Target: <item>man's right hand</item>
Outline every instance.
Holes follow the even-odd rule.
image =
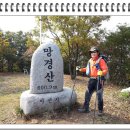
[[[86,72],[86,68],[82,68],[78,70],[81,72]]]

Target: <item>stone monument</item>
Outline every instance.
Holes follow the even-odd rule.
[[[30,80],[30,90],[25,91],[21,94],[20,101],[20,107],[23,111],[25,115],[30,115],[40,113],[44,113],[42,112],[54,110],[60,108],[64,106],[67,106],[76,102],[76,93],[72,89],[67,87],[63,87],[64,82],[63,77],[64,76],[63,69],[63,61],[62,57],[60,53],[59,47],[54,43],[50,42],[45,42],[47,43],[42,44],[37,48],[32,57],[31,65]]]

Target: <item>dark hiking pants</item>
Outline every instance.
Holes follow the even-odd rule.
[[[88,90],[86,90],[85,97],[84,108],[87,110],[89,110],[89,105],[91,98],[92,95],[95,90],[97,93],[98,101],[98,109],[99,111],[103,111],[103,92],[102,85],[99,81],[98,90],[97,92],[97,85],[98,80],[96,79],[91,79],[91,77],[88,83]]]

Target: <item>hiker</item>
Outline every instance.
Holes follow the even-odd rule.
[[[98,115],[102,115],[103,113],[103,83],[104,77],[107,73],[108,72],[108,68],[106,63],[102,58],[100,58],[100,54],[99,49],[96,47],[92,47],[89,51],[91,57],[89,61],[88,62],[86,69],[86,75],[90,78],[88,82],[88,90],[86,90],[85,95],[85,100],[83,108],[78,109],[79,112],[83,112],[88,113],[90,112],[89,107],[89,105],[93,92],[97,90],[98,77],[100,77],[100,81],[98,85],[97,98],[98,96]],[[83,67],[82,69],[78,70],[82,72],[83,69],[83,71],[85,70]],[[99,61],[99,57],[100,59]]]

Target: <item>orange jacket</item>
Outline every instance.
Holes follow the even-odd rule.
[[[87,67],[86,68],[82,68],[81,67],[80,72],[87,72],[85,73],[91,77],[97,77],[98,76],[97,73],[98,71],[95,65],[96,61],[92,60],[92,58],[91,58],[88,63]],[[99,63],[99,65],[103,73],[103,75],[106,75],[107,71],[108,73],[108,68],[106,63],[102,58]],[[88,72],[87,71],[89,71],[89,75]]]

